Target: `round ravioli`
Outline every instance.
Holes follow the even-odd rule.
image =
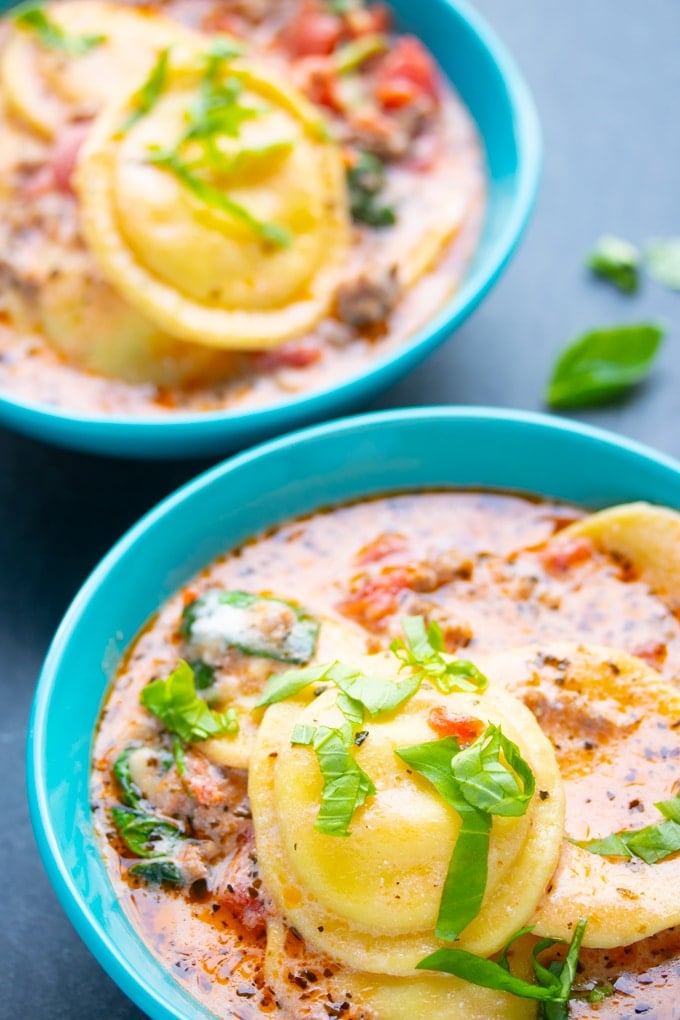
[[[232,668],[227,668],[219,681],[219,694],[212,706],[220,710],[235,709],[239,727],[236,733],[201,742],[201,750],[209,760],[223,767],[248,768],[264,710],[256,707],[268,679],[276,671],[272,660],[236,653]],[[377,674],[388,656],[361,657],[365,650],[365,640],[362,635],[327,618],[321,622],[315,655],[310,665],[331,662],[349,657]],[[301,708],[314,696],[313,684],[300,693],[294,702]]]
[[[613,507],[591,515],[574,523],[559,533],[556,542],[578,536],[588,537],[600,548],[629,560],[644,579],[666,599],[673,610],[680,609],[680,514],[668,508],[655,506],[642,502],[637,502]]]
[[[655,804],[679,795],[678,764],[680,757],[680,691],[638,658],[613,649],[562,643],[547,647],[532,646],[497,655],[481,664],[491,683],[503,686],[530,708],[554,747],[566,790],[566,836],[579,842],[601,839],[621,831],[637,830],[665,822]],[[680,923],[680,852],[650,864],[643,860],[594,854],[566,839],[555,874],[534,918],[534,933],[569,939],[579,918],[588,918],[584,945],[605,948],[626,945]]]
[[[93,117],[101,107],[128,87],[130,82],[143,81],[164,48],[180,41],[195,38],[193,33],[155,11],[96,0],[66,0],[37,7],[18,18],[11,27],[0,61],[0,79],[4,93],[14,111],[42,135],[52,139],[67,123]]]
[[[485,988],[452,976],[421,972],[415,975],[392,976],[342,969],[335,974],[332,961],[306,955],[304,972],[323,973],[327,968],[328,980],[335,1001],[342,1001],[350,992],[354,1006],[368,1007],[371,1017],[387,1020],[449,1020],[456,1018],[474,1020],[533,1020],[537,1012],[537,1004],[509,993]],[[300,961],[287,951],[290,937],[289,930],[279,916],[267,920],[267,941],[265,963],[266,982],[275,990],[276,1000],[284,1010],[295,1010],[297,996],[290,994],[291,978],[295,989],[295,973]],[[508,961],[512,974],[526,981],[531,981],[533,974],[531,953],[535,940],[525,936],[513,943],[508,952]]]
[[[463,931],[457,944],[480,955],[491,955],[531,916],[555,867],[563,834],[563,793],[553,750],[528,710],[504,692],[480,696],[461,694],[444,695],[424,685],[399,711],[375,718],[363,726],[368,734],[356,750],[356,761],[377,789],[354,814],[348,837],[328,835],[315,828],[323,782],[313,749],[290,744],[294,725],[338,727],[342,720],[333,688],[305,707],[284,702],[267,709],[251,763],[249,787],[262,879],[286,919],[312,947],[353,968],[391,975],[410,975],[420,960],[443,944],[434,933],[445,878],[461,825],[460,815],[441,798],[434,788],[396,755],[395,750],[438,738],[427,719],[433,710],[443,709],[502,727],[504,735],[517,744],[534,773],[541,796],[535,795],[522,818],[494,817],[490,834],[487,883],[480,913]]]
[[[86,239],[106,277],[136,308],[170,335],[211,346],[242,349],[272,347],[314,325],[328,310],[349,245],[346,186],[338,147],[329,138],[318,114],[303,98],[262,69],[214,51],[172,50],[158,74],[154,99],[141,112],[137,89],[100,115],[83,150],[76,178]]]

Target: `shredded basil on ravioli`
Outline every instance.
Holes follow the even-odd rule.
[[[350,836],[349,824],[356,810],[363,805],[368,797],[376,792],[373,782],[359,766],[350,752],[345,732],[325,726],[313,727],[299,725],[294,728],[290,743],[299,746],[311,746],[315,751],[323,778],[323,787],[319,811],[315,825],[318,831],[332,836]]]
[[[423,616],[404,617],[401,622],[404,638],[397,638],[390,644],[390,649],[402,664],[402,668],[410,668],[421,680],[426,680],[434,684],[438,689],[447,694],[457,690],[472,693],[484,691],[488,684],[487,678],[469,660],[461,659],[446,653],[442,631],[437,622],[433,620],[426,629]]]
[[[153,681],[142,690],[139,701],[162,722],[166,729],[175,734],[185,743],[190,743],[237,732],[239,727],[235,712],[232,708],[222,712],[211,709],[197,693],[193,671],[186,661],[181,660],[175,670],[166,678]]]
[[[396,750],[398,757],[428,780],[442,797],[460,816],[461,825],[448,869],[435,930],[437,937],[453,942],[480,912],[488,876],[488,858],[492,818],[494,814],[514,817],[524,815],[536,788],[533,773],[515,744],[503,735],[499,727],[490,725],[482,736],[463,751],[453,736]]]
[[[20,5],[11,12],[12,21],[20,29],[32,33],[44,48],[75,57],[83,56],[106,41],[107,37],[102,34],[72,34],[67,32],[45,12],[43,4],[30,1]]]
[[[555,945],[566,944],[561,939],[547,938],[541,939],[533,948],[532,959],[536,982],[532,983],[515,976],[510,972],[507,957],[508,948],[520,936],[530,933],[531,928],[523,928],[511,938],[496,962],[459,949],[442,948],[417,963],[417,969],[445,972],[477,985],[539,1002],[538,1020],[567,1020],[569,1013],[568,1004],[576,974],[581,945],[584,937],[587,921],[583,919],[578,922],[563,960],[553,960],[547,967],[540,961],[540,956]]]
[[[572,842],[591,853],[599,855],[639,859],[651,865],[663,860],[680,850],[680,794],[674,798],[654,804],[664,817],[664,821],[635,830],[624,830],[599,839]]]

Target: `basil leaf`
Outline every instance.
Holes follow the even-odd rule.
[[[459,659],[445,653],[442,631],[436,621],[432,621],[426,630],[423,616],[405,617],[401,622],[404,639],[398,638],[391,643],[390,649],[401,662],[403,667],[409,667],[421,680],[426,680],[434,684],[441,691],[448,694],[455,690],[473,693],[483,691],[488,684],[487,678],[469,660]]]
[[[333,663],[326,676],[335,683],[337,687],[351,699],[360,703],[371,717],[394,710],[412,697],[420,687],[420,677],[410,677],[402,681],[386,680],[364,674],[340,663]]]
[[[632,386],[645,378],[650,370],[664,334],[663,328],[654,324],[635,324],[596,330],[582,336],[570,344],[558,358],[546,394],[547,403],[554,408],[580,407],[601,404],[621,396]]]
[[[593,272],[612,283],[621,290],[627,293],[632,293],[637,290],[639,282],[639,270],[640,254],[637,248],[629,242],[611,235],[605,235],[599,239],[596,246],[587,259],[587,264]]]
[[[151,713],[161,720],[166,729],[180,737],[183,742],[189,743],[238,731],[238,722],[233,708],[220,713],[212,710],[196,692],[193,673],[190,666],[181,660],[176,669],[165,679],[158,679],[147,685],[141,692],[140,701]]]
[[[459,785],[452,772],[452,761],[461,752],[458,743],[452,736],[394,751],[404,762],[431,782],[444,801],[454,808],[461,818],[461,826],[449,865],[442,895],[435,933],[438,937],[451,941],[455,940],[461,932],[479,913],[487,881],[487,868],[491,822],[490,817],[467,803],[462,796]]]
[[[350,836],[349,825],[356,809],[364,804],[368,796],[375,794],[374,784],[358,765],[349,751],[343,734],[338,730],[323,726],[315,728],[296,725],[290,741],[295,745],[313,746],[324,781],[319,811],[315,825],[316,829],[325,834],[336,836]]]
[[[20,5],[11,12],[12,21],[20,29],[33,33],[44,48],[76,57],[85,55],[106,41],[107,36],[99,34],[70,35],[46,14],[42,3],[32,2],[28,2]]]
[[[130,873],[147,881],[154,884],[184,885],[185,881],[184,875],[175,861],[169,860],[152,860],[140,862],[134,865],[129,869]]]
[[[568,1004],[577,968],[579,954],[586,928],[587,920],[579,920],[563,962],[553,961],[549,967],[544,967],[538,959],[540,953],[562,941],[557,939],[542,939],[533,949],[533,966],[537,981],[535,984],[516,977],[510,973],[507,964],[507,950],[515,939],[531,930],[524,928],[513,936],[502,951],[499,962],[478,957],[464,950],[447,948],[439,949],[418,963],[416,969],[440,971],[456,976],[471,983],[499,991],[507,992],[519,997],[537,1001],[541,1004],[539,1016],[546,1020],[557,1020],[568,1016]]]
[[[165,89],[167,81],[169,60],[169,48],[165,48],[160,52],[156,62],[142,86],[135,92],[131,99],[132,111],[119,129],[120,136],[127,133],[132,127],[149,114],[156,105]]]
[[[151,815],[131,809],[114,807],[111,812],[115,826],[121,838],[131,852],[141,857],[150,858],[168,856],[182,838],[179,828],[168,822]]]
[[[233,647],[248,655],[262,657],[284,662],[303,663],[312,658],[315,650],[320,625],[317,619],[300,607],[281,599],[238,591],[212,589],[206,592],[188,605],[183,612],[180,632],[194,647],[221,652]]]
[[[441,901],[435,935],[452,942],[480,912],[487,880],[491,815],[517,816],[525,813],[534,790],[534,776],[516,745],[503,736],[499,728],[491,725],[479,739],[462,751],[454,737],[450,737],[394,750],[399,757],[428,780],[442,797],[461,817],[461,826],[449,865]],[[506,756],[507,765],[501,761],[501,752]]]
[[[624,830],[600,839],[584,841],[570,840],[576,845],[594,854],[606,856],[618,856],[626,858],[638,858],[649,864],[654,864],[680,850],[680,793],[675,798],[656,803],[655,806],[664,817],[664,821],[635,830]]]
[[[290,669],[278,674],[274,673],[268,679],[262,696],[257,703],[255,707],[263,707],[277,703],[294,696],[311,684],[322,682],[328,679],[328,674],[333,664],[326,664],[308,667],[304,669]]]
[[[645,253],[645,262],[648,273],[657,282],[673,290],[680,290],[680,238],[671,238],[667,239],[654,239],[648,242]]]
[[[489,814],[516,818],[526,813],[527,807],[535,791],[535,780],[532,770],[523,758],[517,745],[504,736],[499,727],[491,725],[479,739],[455,756],[452,762],[452,771],[461,793],[467,803]],[[507,763],[501,761],[501,751]]]
[[[173,757],[178,775],[181,777],[185,776],[187,771],[186,758],[186,753],[185,748],[180,738],[176,734],[173,738]]]

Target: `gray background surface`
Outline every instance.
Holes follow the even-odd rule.
[[[668,323],[668,335],[653,374],[630,398],[615,406],[577,414],[579,419],[611,428],[680,458],[680,297],[646,281],[638,295],[630,299],[591,279],[582,266],[583,257],[600,233],[611,230],[634,241],[680,233],[680,131],[678,127],[680,4],[675,0],[478,0],[477,5],[517,56],[536,98],[544,132],[545,170],[534,221],[517,256],[490,298],[449,342],[373,406],[382,408],[431,403],[492,405],[541,410],[545,382],[556,353],[568,339],[593,326],[654,319]],[[29,825],[23,780],[24,743],[32,692],[49,639],[77,588],[107,549],[138,516],[205,465],[197,462],[153,464],[115,461],[58,450],[0,429],[0,867],[0,1017],[28,1020],[133,1020],[142,1016],[103,973],[73,931],[56,900],[42,870]]]

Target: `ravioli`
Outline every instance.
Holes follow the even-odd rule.
[[[620,830],[637,829],[663,820],[653,804],[673,797],[679,791],[677,763],[680,752],[680,691],[637,657],[606,647],[560,643],[548,646],[532,646],[496,655],[482,664],[492,683],[502,685],[531,709],[554,746],[566,792],[566,835],[580,841],[602,838]],[[596,855],[566,840],[549,889],[539,905],[533,922],[536,934],[569,938],[578,919],[588,917],[584,945],[604,948],[624,946],[680,923],[680,853],[652,864]]]
[[[67,123],[92,117],[131,81],[143,80],[162,49],[181,40],[194,38],[193,33],[155,11],[98,0],[64,0],[41,8],[47,18],[70,38],[92,38],[92,45],[83,52],[70,53],[63,49],[43,45],[39,32],[13,25],[0,62],[0,83],[12,110],[34,130],[47,138],[54,138]]]
[[[82,152],[76,179],[86,240],[105,276],[127,300],[161,329],[178,338],[210,346],[243,349],[272,347],[314,325],[328,310],[348,250],[349,232],[344,172],[337,145],[330,140],[319,114],[294,90],[249,62],[216,57],[214,49],[196,50],[170,50],[156,104],[138,119],[139,82],[120,104],[111,104],[98,118]],[[209,87],[218,92],[225,129],[212,131],[209,107],[200,129],[190,118]]]
[[[433,935],[444,881],[461,822],[458,814],[421,778],[396,757],[394,750],[436,737],[427,721],[430,710],[445,706],[458,713],[502,725],[504,735],[518,744],[545,796],[534,796],[522,818],[494,818],[491,832],[487,884],[480,912],[459,936],[460,947],[485,956],[497,951],[531,916],[555,868],[563,833],[563,793],[553,750],[529,711],[506,693],[443,695],[426,685],[399,711],[367,724],[368,736],[356,750],[356,762],[373,780],[377,791],[355,814],[348,838],[322,834],[315,828],[322,778],[309,748],[290,745],[294,724],[338,726],[337,691],[328,690],[305,708],[288,701],[269,707],[260,729],[249,775],[249,789],[262,879],[285,918],[312,947],[353,968],[394,976],[413,974],[417,962],[443,944]]]
[[[642,502],[637,502],[612,507],[579,520],[565,529],[557,539],[568,539],[577,536],[590,538],[599,547],[629,560],[649,584],[667,598],[672,610],[680,609],[680,515],[676,511]]]

